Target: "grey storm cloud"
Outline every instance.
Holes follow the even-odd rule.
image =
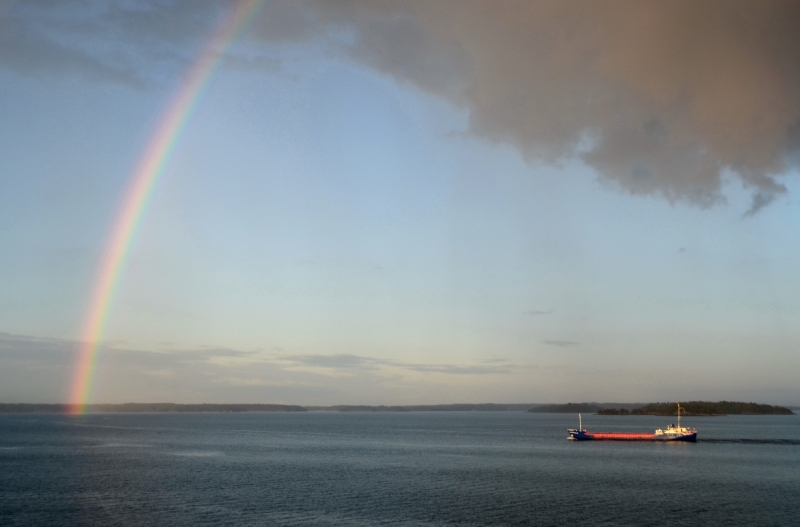
[[[639,0],[472,0],[404,1],[383,0],[297,1],[268,1],[251,31],[268,56],[275,47],[313,45],[447,100],[469,113],[469,134],[485,140],[514,146],[532,163],[556,163],[578,158],[596,170],[600,180],[635,195],[658,195],[672,202],[688,201],[704,208],[723,201],[722,186],[726,173],[738,179],[752,193],[750,216],[787,191],[781,177],[800,160],[800,2],[777,0],[677,1]],[[145,2],[3,2],[0,7],[0,65],[30,74],[73,70],[90,78],[140,85],[153,72],[144,72],[143,64],[184,65],[233,1],[152,0]],[[276,70],[275,59],[234,58],[233,63]]]
[[[722,201],[722,177],[728,170],[753,192],[750,215],[787,190],[779,179],[800,148],[800,3],[784,1],[700,1],[614,0],[610,1],[530,0],[413,2],[344,0],[339,2],[278,2],[271,4],[256,29],[264,40],[277,44],[321,39],[353,60],[449,100],[468,111],[470,132],[478,137],[515,146],[531,161],[551,163],[578,157],[595,169],[602,179],[636,195],[661,195],[670,201],[685,200],[704,207]]]

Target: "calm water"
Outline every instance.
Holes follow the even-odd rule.
[[[502,412],[468,413],[343,414],[337,413],[279,414],[123,414],[74,417],[55,415],[0,415],[0,525],[433,525],[799,525],[800,512],[800,416],[685,418],[686,424],[699,428],[698,444],[566,441],[566,428],[577,426],[575,416]],[[650,430],[668,424],[669,418],[591,415],[583,421],[588,430]]]

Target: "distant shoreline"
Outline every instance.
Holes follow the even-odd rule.
[[[400,406],[339,405],[329,406],[310,406],[271,404],[188,404],[166,403],[123,403],[121,404],[90,404],[85,406],[85,413],[246,413],[266,413],[307,412],[311,411],[326,412],[374,412],[449,411],[511,411],[524,412],[537,404],[492,404],[408,405]],[[70,413],[70,405],[64,404],[0,403],[0,414],[23,413],[42,413],[65,414]]]
[[[617,415],[621,416],[638,415],[648,415],[673,416],[677,415],[677,404],[673,402],[667,403],[652,403],[641,405],[617,405],[593,403],[570,403],[562,405],[549,405],[530,409],[528,412],[537,413],[594,413],[600,415]],[[681,402],[681,414],[687,416],[702,416],[751,415],[794,415],[793,411],[786,407],[748,402],[722,401],[715,402],[705,401]]]
[[[595,403],[539,404],[497,404],[493,403],[477,404],[409,405],[386,406],[382,405],[351,405],[309,406],[274,404],[188,404],[166,403],[124,403],[120,404],[91,404],[85,406],[85,413],[247,413],[336,412],[365,413],[392,412],[487,412],[570,413],[593,413],[601,415],[676,415],[676,403]],[[722,401],[716,402],[694,401],[682,403],[682,415],[689,416],[760,415],[795,415],[791,408],[763,404]],[[0,403],[0,414],[42,413],[57,414],[70,414],[70,405],[63,404],[11,403]]]
[[[165,403],[125,403],[121,404],[86,404],[85,413],[202,413],[211,412],[220,413],[243,412],[307,412],[306,408],[296,405],[260,404],[187,404]],[[19,413],[41,413],[64,414],[70,413],[71,406],[66,404],[39,404],[17,403],[0,403],[0,414]]]

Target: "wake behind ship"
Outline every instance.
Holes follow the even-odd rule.
[[[568,429],[569,434],[568,439],[573,440],[611,440],[634,441],[684,441],[695,442],[697,434],[696,429],[681,427],[680,420],[680,406],[678,403],[678,425],[671,424],[665,429],[658,429],[653,433],[602,432],[590,432],[582,427],[582,417],[579,413],[579,429]]]

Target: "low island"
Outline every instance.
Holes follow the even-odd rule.
[[[735,415],[793,415],[794,413],[791,409],[779,406],[746,402],[721,401],[717,402],[699,401],[692,401],[688,402],[681,402],[681,414],[689,416],[712,416]],[[677,407],[675,403],[651,403],[634,409],[620,408],[604,408],[598,411],[598,415],[652,415],[667,416],[676,415]]]
[[[652,415],[669,416],[677,414],[677,406],[675,402],[646,404],[640,403],[631,404],[609,403],[575,403],[542,405],[528,409],[529,413],[595,413],[599,415]],[[681,415],[696,416],[753,415],[795,415],[791,408],[748,402],[721,401],[717,402],[701,401],[692,401],[688,402],[680,402],[681,410]]]

